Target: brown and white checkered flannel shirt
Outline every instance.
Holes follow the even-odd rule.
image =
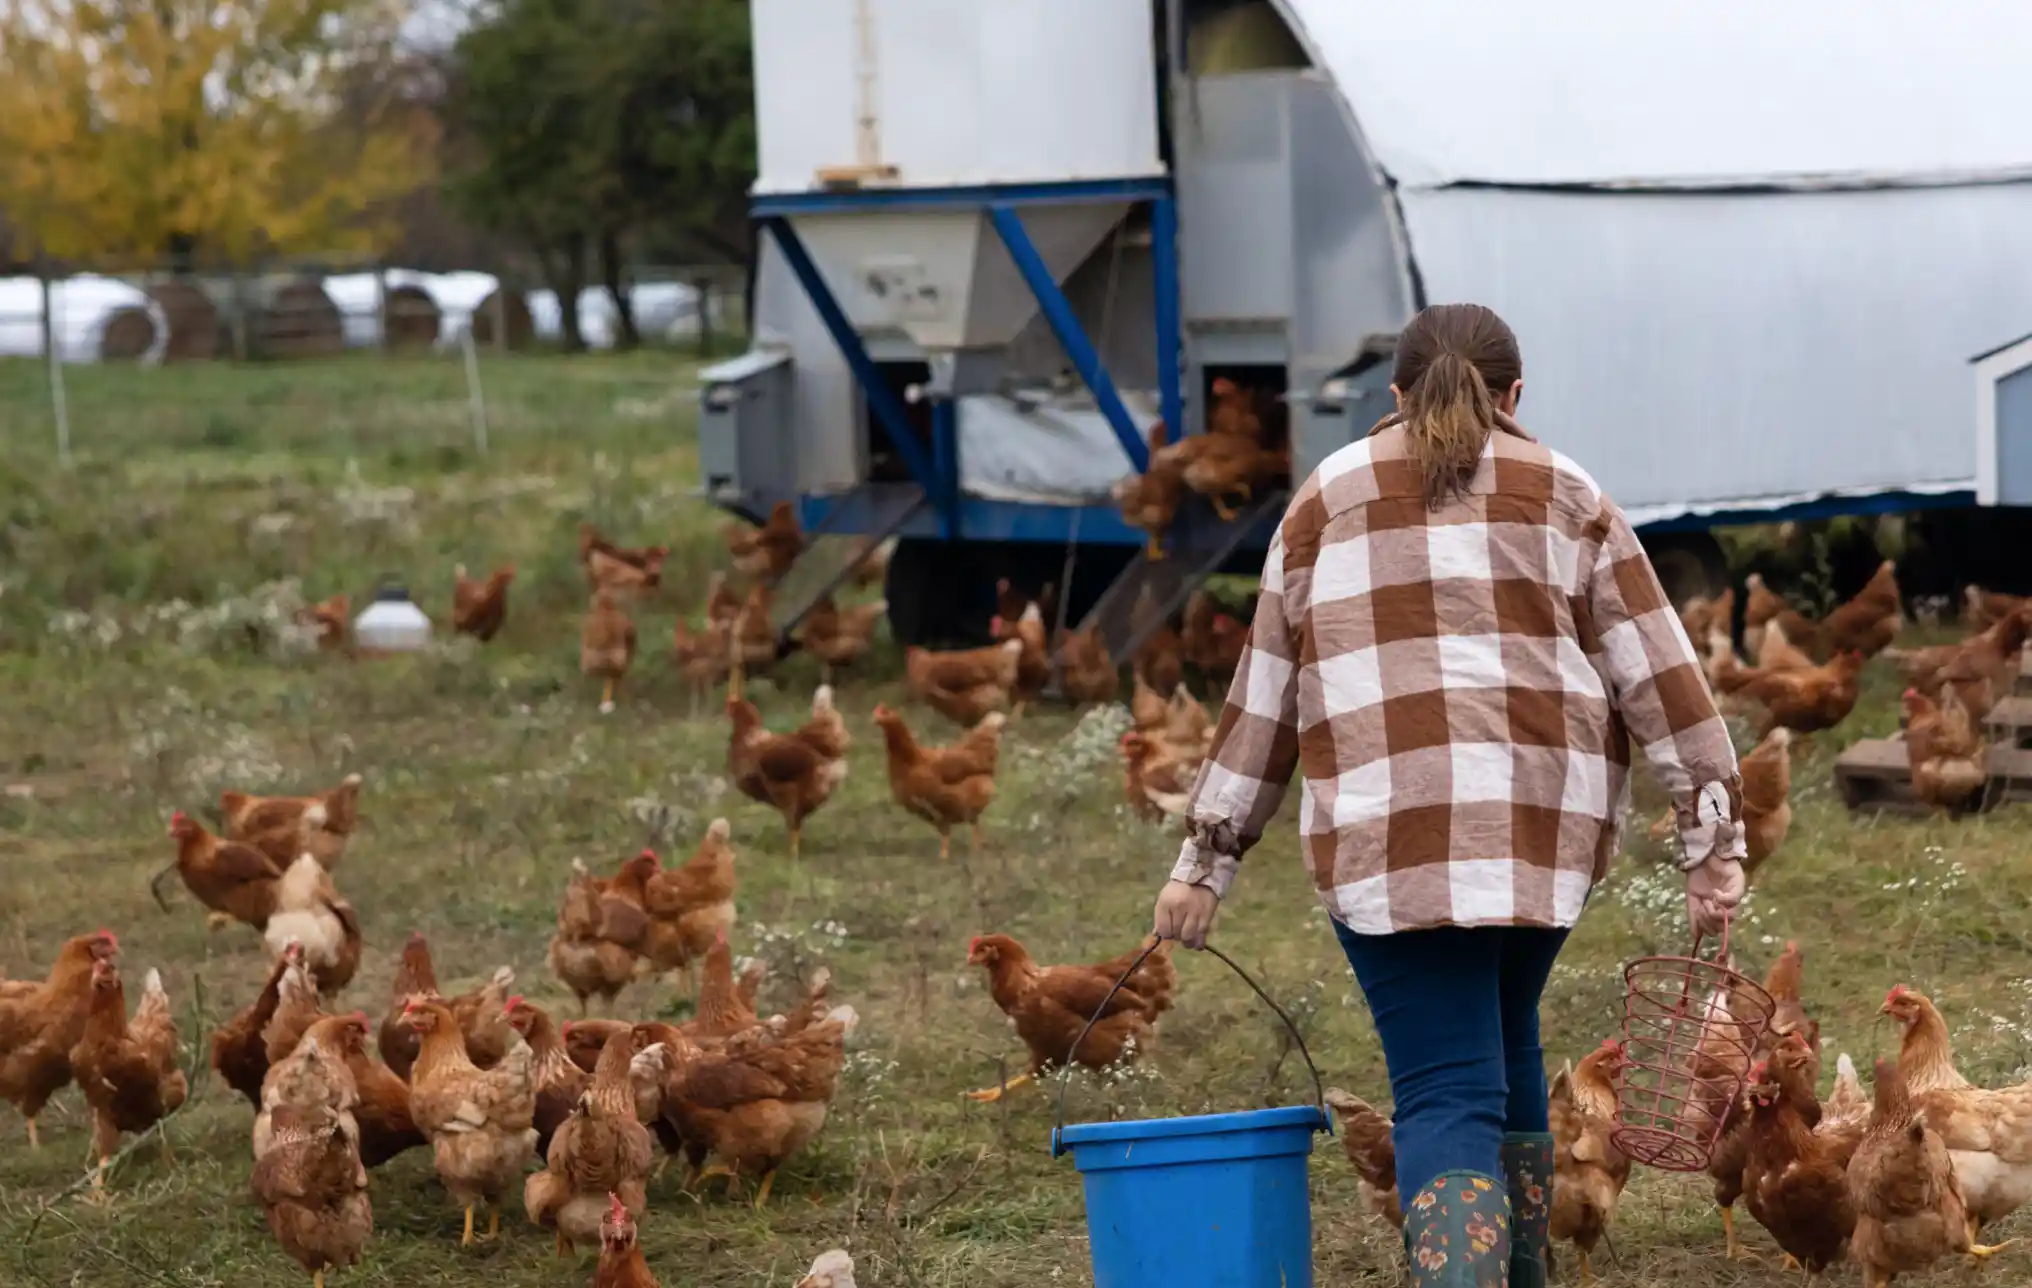
[[[1300,836],[1316,888],[1329,913],[1356,933],[1386,933],[1448,925],[1572,926],[1617,849],[1633,736],[1678,807],[1685,864],[1743,853],[1737,756],[1689,642],[1626,518],[1578,465],[1519,431],[1495,432],[1466,494],[1429,510],[1401,428],[1390,426],[1332,455],[1296,494],[1267,557],[1252,632],[1187,810],[1188,836],[1173,877],[1226,893],[1243,855],[1276,813],[1295,767],[1303,770]]]

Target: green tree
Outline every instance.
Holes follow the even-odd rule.
[[[374,218],[384,203],[414,187],[426,175],[429,142],[408,119],[384,119],[373,106],[334,129],[339,90],[361,67],[392,57],[403,14],[391,0],[10,0],[0,4],[0,184],[17,239],[42,254],[75,261],[168,254],[184,262],[199,254],[240,262],[263,249],[314,251],[375,247],[389,230]]]
[[[582,347],[572,302],[594,273],[614,301],[623,345],[637,341],[625,270],[630,249],[682,239],[726,258],[745,259],[745,194],[753,173],[754,142],[747,6],[743,0],[615,0],[583,6],[568,0],[504,0],[459,40],[452,59],[451,116],[457,137],[455,194],[471,219],[523,241],[560,302],[567,347]]]

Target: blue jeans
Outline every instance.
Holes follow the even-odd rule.
[[[1525,927],[1440,928],[1383,935],[1359,935],[1335,922],[1336,933],[1366,997],[1384,1052],[1394,1097],[1393,1134],[1400,1197],[1406,1202],[1436,1176],[1464,1169],[1502,1180],[1500,1149],[1505,1133],[1548,1131],[1547,1090],[1539,1028],[1539,998],[1568,931]]]

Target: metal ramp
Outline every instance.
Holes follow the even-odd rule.
[[[815,528],[805,532],[807,546],[775,588],[771,620],[777,634],[779,653],[788,649],[791,632],[811,609],[846,581],[865,555],[900,530],[929,501],[924,491],[915,485],[869,484],[855,490],[828,511],[825,519]],[[866,536],[837,535],[829,529],[849,524]],[[830,536],[837,538],[823,543],[818,539]]]
[[[1190,594],[1216,572],[1253,531],[1280,520],[1291,494],[1281,488],[1255,499],[1231,522],[1220,521],[1210,508],[1198,503],[1183,512],[1184,521],[1174,525],[1165,557],[1152,562],[1146,549],[1135,557],[1104,593],[1078,625],[1083,630],[1098,623],[1112,660],[1123,665],[1156,630],[1180,611]]]

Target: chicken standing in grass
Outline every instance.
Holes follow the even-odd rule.
[[[994,934],[974,938],[969,945],[968,963],[987,970],[991,997],[1009,1019],[1031,1055],[1028,1071],[999,1085],[967,1093],[972,1100],[990,1102],[1045,1073],[1073,1061],[1088,1069],[1101,1069],[1135,1057],[1149,1046],[1158,1018],[1171,1007],[1176,984],[1171,941],[1162,941],[1120,988],[1114,987],[1148,946],[1148,939],[1120,957],[1091,965],[1040,966],[1021,943],[1008,935]]]
[[[178,1034],[158,970],[148,971],[141,1000],[130,1020],[119,969],[111,960],[99,960],[93,965],[91,1006],[84,1033],[69,1055],[71,1067],[93,1115],[94,1190],[103,1190],[106,1172],[123,1133],[143,1133],[184,1105],[188,1088],[185,1074],[178,1066]]]
[[[603,590],[594,595],[581,631],[580,663],[582,674],[603,681],[600,710],[603,714],[613,712],[616,690],[630,668],[636,645],[636,626],[611,593]]]
[[[483,580],[470,578],[464,565],[458,565],[455,570],[452,612],[452,625],[456,633],[471,635],[483,643],[491,641],[505,622],[508,590],[517,572],[513,565],[503,565]]]
[[[93,1000],[95,965],[116,958],[119,946],[112,932],[73,937],[62,946],[46,978],[40,984],[21,981],[0,998],[0,1097],[15,1105],[25,1118],[30,1149],[39,1149],[38,1117],[50,1098],[72,1080],[71,1050],[84,1034]]]
[[[419,1034],[420,1050],[412,1070],[412,1112],[417,1126],[432,1143],[437,1174],[465,1211],[464,1245],[475,1243],[474,1211],[483,1204],[489,1208],[488,1240],[499,1234],[500,1205],[520,1178],[537,1137],[533,1124],[535,1093],[531,1051],[519,1041],[494,1069],[482,1071],[468,1059],[459,1023],[441,1002],[411,1002],[405,1009],[405,1023]]]

